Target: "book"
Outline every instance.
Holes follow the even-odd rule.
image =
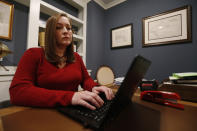
[[[42,47],[44,47],[45,43],[45,32],[39,32],[39,45]]]
[[[183,73],[174,73],[171,75],[175,78],[180,79],[195,79],[193,78],[197,79],[197,72],[185,72]]]
[[[197,84],[197,80],[174,80],[172,81],[176,84]]]
[[[170,75],[169,78],[174,84],[197,84],[197,72],[186,72],[182,73],[173,73],[171,77]]]
[[[169,76],[169,79],[173,81],[178,80],[197,80],[197,72],[186,72],[184,73],[173,73],[172,76]]]

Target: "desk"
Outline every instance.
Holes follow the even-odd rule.
[[[121,112],[117,119],[110,124],[106,127],[105,131],[118,131],[122,130],[127,131],[127,130],[140,131],[196,131],[197,127],[197,119],[196,115],[197,113],[197,103],[193,103],[180,101],[180,103],[185,104],[185,109],[181,110],[148,102],[141,100],[137,92],[132,99],[133,103],[129,103],[131,104]],[[22,107],[15,106],[7,108],[0,110],[0,130],[5,131],[55,131],[53,130],[62,131],[90,131],[90,129],[83,128],[80,124],[61,114],[54,109],[42,108],[38,108]]]

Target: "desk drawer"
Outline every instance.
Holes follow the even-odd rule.
[[[3,101],[11,99],[10,98],[9,91],[9,87],[11,83],[11,79],[10,81],[1,81],[0,84],[0,102]]]

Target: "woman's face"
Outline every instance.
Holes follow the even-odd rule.
[[[57,46],[67,46],[71,44],[72,40],[72,31],[70,23],[68,18],[64,16],[61,16],[57,22],[56,29],[56,36]]]

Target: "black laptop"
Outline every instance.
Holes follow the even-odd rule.
[[[104,105],[101,107],[95,110],[91,110],[81,106],[73,106],[61,107],[57,107],[58,111],[68,116],[84,125],[86,127],[87,127],[98,130],[103,128],[106,123],[110,120],[115,118],[131,101],[131,98],[135,92],[137,88],[140,81],[141,81],[149,67],[151,63],[150,61],[139,55],[137,55],[132,62],[130,67],[127,73],[124,80],[120,86],[113,100],[110,100],[110,101],[106,99],[105,94],[100,94],[100,96],[104,101]]]

